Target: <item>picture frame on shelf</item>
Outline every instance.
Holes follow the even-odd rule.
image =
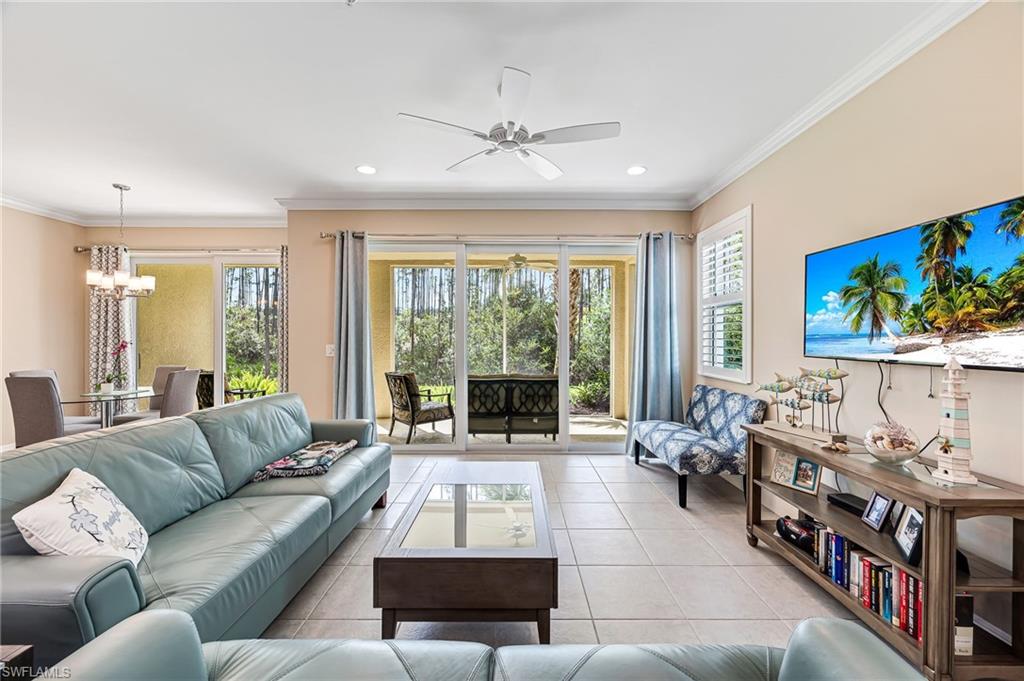
[[[922,513],[913,507],[907,506],[901,516],[894,534],[894,538],[902,556],[911,566],[917,566],[921,558],[924,517]]]
[[[893,499],[881,494],[876,491],[872,493],[862,517],[863,522],[876,531],[880,532],[888,519],[893,505]]]
[[[813,461],[784,452],[776,451],[773,461],[770,478],[771,482],[817,496],[821,477],[821,466]]]
[[[821,466],[815,462],[802,458],[797,458],[795,471],[791,482],[793,487],[799,490],[817,495],[821,474]]]
[[[889,531],[894,537],[901,517],[905,509],[905,505],[899,501],[894,501],[893,505],[888,517]]]

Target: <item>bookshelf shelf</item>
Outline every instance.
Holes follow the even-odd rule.
[[[884,532],[877,532],[863,523],[859,517],[835,507],[826,500],[827,495],[837,490],[821,484],[818,496],[791,489],[764,479],[758,479],[755,483],[815,519],[828,525],[866,550],[887,560],[917,579],[924,579],[919,569],[904,561],[897,545],[890,535]]]
[[[762,523],[753,527],[755,536],[786,558],[806,575],[838,600],[871,629],[885,638],[906,657],[921,664],[922,652],[918,642],[903,631],[886,621],[873,611],[863,607],[849,592],[835,584],[826,576],[819,572],[817,566],[811,557],[779,537],[769,523]]]
[[[844,456],[822,450],[815,441],[759,425],[744,426],[748,435],[747,458],[747,532],[751,546],[763,542],[826,591],[924,673],[929,681],[973,681],[990,678],[1024,681],[1024,487],[978,474],[983,485],[951,487],[936,483],[926,472],[886,467],[865,456]],[[820,570],[816,559],[775,534],[775,517],[761,520],[763,494],[768,493],[827,526],[868,553],[887,561],[923,584],[923,611],[918,615],[924,628],[920,642],[870,609]],[[893,538],[886,532],[876,532],[857,517],[828,503],[825,497],[834,490],[821,484],[817,496],[774,483],[762,475],[768,468],[767,450],[783,451],[810,461],[921,511],[924,516],[922,559],[917,567],[907,564]],[[1011,600],[1010,645],[975,625],[973,656],[953,656],[955,594],[962,593],[1009,593]],[[1012,569],[1003,568],[977,556],[968,555],[972,575],[956,574],[957,520],[980,516],[1004,516],[1012,519]]]
[[[1015,593],[1024,593],[1024,579],[1014,578],[1012,572],[976,555],[963,551],[967,556],[971,569],[971,575],[958,574],[956,584],[958,590],[974,593],[992,592]]]

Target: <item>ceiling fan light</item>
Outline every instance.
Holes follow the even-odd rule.
[[[374,166],[364,164],[356,166],[355,170],[359,173],[365,175],[374,175],[377,173],[377,169]]]
[[[642,165],[634,165],[627,168],[626,173],[631,176],[639,176],[644,174],[647,172],[647,168]]]

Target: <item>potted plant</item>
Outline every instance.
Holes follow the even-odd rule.
[[[95,385],[95,389],[101,393],[106,394],[110,394],[114,392],[117,383],[121,383],[127,378],[127,374],[122,368],[123,356],[130,344],[125,340],[120,340],[111,353],[111,368],[104,376],[103,380],[99,383]]]

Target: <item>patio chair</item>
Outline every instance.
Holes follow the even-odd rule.
[[[436,395],[430,390],[421,390],[418,385],[415,373],[386,372],[385,375],[392,403],[391,423],[388,435],[392,435],[396,421],[408,425],[406,444],[410,443],[417,425],[432,423],[436,431],[436,422],[448,420],[452,420],[452,437],[454,441],[455,427],[455,418],[450,391],[443,394],[445,401],[434,401],[435,397],[441,398],[441,394]]]

